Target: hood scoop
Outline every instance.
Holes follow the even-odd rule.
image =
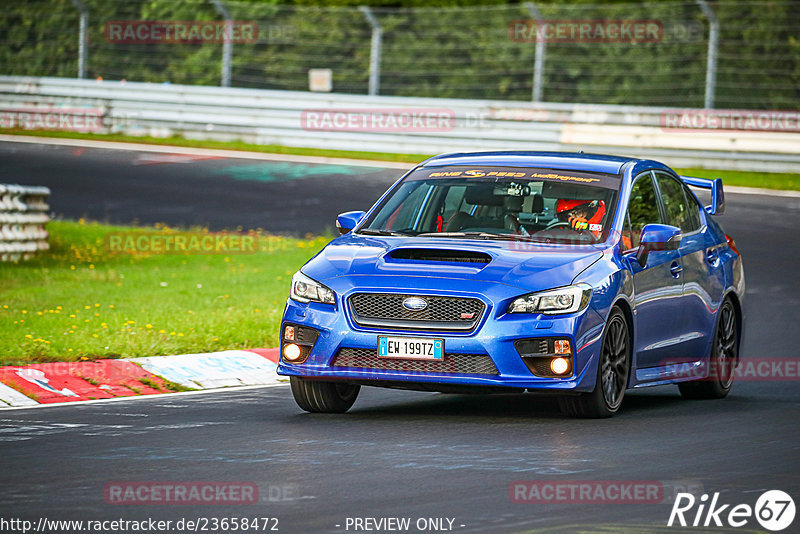
[[[390,252],[389,257],[395,260],[418,261],[481,264],[487,264],[491,262],[492,258],[489,254],[477,251],[440,249],[422,248],[400,248]]]

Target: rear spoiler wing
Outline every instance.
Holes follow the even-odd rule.
[[[708,214],[712,215],[716,215],[724,213],[725,207],[725,198],[723,188],[722,179],[718,178],[714,179],[691,177],[687,176],[680,176],[681,180],[685,183],[690,186],[711,190],[711,204],[705,207]]]

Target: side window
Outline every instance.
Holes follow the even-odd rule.
[[[703,209],[687,185],[683,185],[684,195],[686,199],[688,210],[688,219],[691,226],[691,231],[697,230],[702,226],[702,222],[700,212]]]
[[[664,173],[657,172],[656,174],[667,218],[666,223],[680,228],[683,233],[687,233],[696,230],[700,226],[695,226],[689,212],[688,205],[684,193],[683,185],[673,177]]]
[[[640,176],[633,185],[628,206],[628,211],[631,228],[631,248],[638,247],[642,229],[648,224],[662,222],[658,206],[656,192],[649,172]]]

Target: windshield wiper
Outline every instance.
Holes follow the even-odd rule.
[[[417,234],[416,237],[434,237],[457,238],[469,238],[486,239],[503,238],[504,234],[497,234],[485,232],[478,232],[474,231],[472,232],[430,232]]]
[[[376,229],[361,229],[356,233],[362,235],[383,236],[407,236],[410,234],[393,231],[384,230]]]

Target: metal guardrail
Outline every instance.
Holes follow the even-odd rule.
[[[332,149],[424,154],[466,150],[511,149],[607,152],[631,156],[656,158],[677,167],[699,167],[800,173],[800,128],[786,128],[782,131],[702,129],[669,127],[664,118],[675,113],[705,113],[701,110],[680,110],[652,107],[372,96],[122,82],[0,76],[0,131],[4,128],[48,125],[43,116],[53,119],[49,122],[87,131],[157,136],[181,135],[194,139],[241,140],[249,143]],[[309,110],[348,113],[398,114],[425,111],[444,114],[450,119],[446,128],[394,129],[311,128],[303,121]],[[713,109],[714,114],[739,113]]]
[[[47,200],[51,192],[47,187],[0,184],[0,261],[14,261],[31,258],[37,251],[49,250],[48,233],[45,226],[49,219],[48,213],[49,207]]]

